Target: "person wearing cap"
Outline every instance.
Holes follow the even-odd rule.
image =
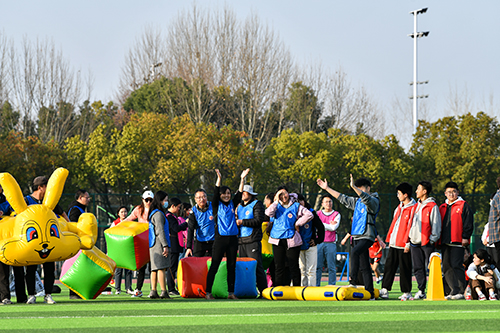
[[[153,201],[154,195],[152,191],[146,190],[142,195],[142,199],[141,204],[135,207],[132,212],[124,221],[133,221],[137,220],[137,222],[142,223],[149,223],[148,220],[149,212]],[[133,292],[132,297],[143,297],[142,288],[144,283],[146,270],[149,263],[137,271],[137,283],[136,288]]]
[[[262,231],[262,224],[266,218],[263,203],[256,198],[257,194],[251,185],[243,185],[242,199],[237,209],[237,218],[236,222],[239,228],[238,241],[239,245],[238,249],[240,257],[248,257],[257,260],[256,275],[257,287],[260,293],[267,287],[267,280],[262,261],[262,246],[261,241],[263,236]]]

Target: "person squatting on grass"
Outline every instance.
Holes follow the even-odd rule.
[[[288,286],[286,274],[286,264],[287,262],[291,274],[293,286],[301,286],[301,277],[299,265],[300,247],[302,240],[298,231],[299,227],[304,225],[313,218],[313,214],[306,208],[297,202],[297,198],[295,194],[290,195],[288,191],[285,187],[280,187],[276,193],[272,204],[266,209],[265,214],[274,220],[270,233],[269,242],[273,247],[275,270],[275,281],[273,281],[273,286]]]
[[[215,234],[212,253],[212,260],[210,268],[207,275],[206,290],[206,299],[213,301],[212,288],[216,274],[225,253],[226,255],[227,282],[228,286],[228,299],[238,299],[234,294],[237,255],[238,247],[238,227],[236,221],[235,208],[241,201],[245,178],[249,172],[248,168],[241,173],[240,187],[231,201],[231,191],[229,187],[225,186],[221,186],[221,175],[218,169],[216,169],[217,177],[216,185],[213,200],[213,215],[215,218]]]
[[[497,292],[496,284],[498,283],[498,278],[494,271],[496,268],[492,263],[492,259],[485,249],[477,249],[473,255],[473,261],[469,266],[466,273],[470,280],[469,281],[472,293],[472,298],[482,301],[486,300],[487,298],[484,293],[485,291],[488,295],[489,300],[497,300],[496,292]]]
[[[365,178],[361,178],[355,181],[350,174],[350,187],[354,190],[358,197],[351,197],[341,193],[329,187],[327,181],[319,179],[317,181],[318,186],[330,194],[349,209],[354,210],[353,220],[350,233],[352,236],[354,246],[351,248],[350,259],[350,273],[351,285],[357,285],[361,281],[357,281],[358,271],[361,270],[363,281],[365,288],[371,295],[371,299],[375,299],[374,294],[373,281],[371,273],[368,250],[375,240],[377,233],[375,225],[376,217],[380,209],[380,202],[377,193],[371,193],[371,182]]]
[[[380,298],[388,298],[388,292],[392,287],[398,267],[400,272],[400,288],[403,293],[399,298],[404,301],[412,298],[411,290],[412,286],[412,264],[410,252],[409,233],[416,206],[415,200],[411,197],[412,191],[412,187],[409,183],[403,182],[396,187],[398,199],[400,203],[395,210],[393,219],[385,241],[389,243],[389,250],[385,265],[384,276],[382,282],[382,288],[380,291]]]

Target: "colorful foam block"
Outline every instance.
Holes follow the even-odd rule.
[[[139,269],[149,262],[149,242],[148,238],[149,226],[147,223],[142,223],[130,221],[125,221],[104,231],[107,245],[108,256],[114,260],[118,268],[123,268],[135,271]]]
[[[211,257],[188,257],[180,260],[178,268],[177,278],[178,288],[180,293],[183,298],[193,298],[204,297],[205,294],[207,273],[208,273],[207,262]]]
[[[237,258],[236,266],[235,287],[234,294],[239,298],[254,298],[257,296],[256,281],[256,272],[257,260],[250,258]],[[227,275],[227,271],[226,260],[224,259],[221,263],[215,277],[212,289],[212,293],[215,298],[227,298],[228,294]],[[211,264],[211,259],[207,262],[208,270]]]
[[[81,251],[71,259],[65,261],[62,267],[60,281],[66,286],[77,294],[83,299],[95,299],[108,285],[114,275],[116,265],[114,261],[95,246],[90,250],[85,250]]]
[[[268,242],[269,240],[269,236],[266,231],[269,222],[264,222],[262,225],[263,236],[261,241],[262,247],[262,262],[264,269],[264,270],[268,269],[274,257],[273,254],[272,245]]]

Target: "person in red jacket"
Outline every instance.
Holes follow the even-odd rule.
[[[399,297],[402,300],[407,300],[412,298],[411,292],[412,286],[412,265],[410,252],[409,233],[416,205],[416,201],[411,197],[413,188],[409,183],[403,182],[396,187],[398,200],[399,198],[400,203],[395,210],[394,217],[385,241],[389,243],[389,250],[384,269],[384,275],[380,292],[380,297],[388,299],[388,291],[391,290],[398,267],[400,271],[400,287],[403,295]]]
[[[450,293],[445,297],[448,299],[457,300],[464,299],[464,292],[466,287],[465,276],[465,270],[463,264],[464,252],[464,248],[469,245],[469,240],[473,231],[474,222],[473,218],[473,214],[468,204],[459,196],[458,185],[454,182],[448,182],[445,186],[445,191],[446,201],[439,207],[442,220],[441,247],[443,260],[442,262],[445,281],[450,289]]]

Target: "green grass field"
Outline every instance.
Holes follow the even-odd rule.
[[[151,300],[147,297],[132,298],[128,295],[103,295],[92,301],[76,300],[69,300],[68,290],[62,285],[63,292],[58,295],[53,295],[57,305],[47,305],[43,303],[43,297],[37,299],[38,303],[34,305],[15,304],[7,306],[0,306],[0,330],[28,330],[67,331],[71,329],[79,331],[132,331],[155,330],[163,326],[181,332],[278,332],[316,332],[320,331],[365,332],[465,332],[500,331],[500,301],[410,301],[402,302],[396,298],[401,294],[396,284],[388,300],[368,301],[314,301],[224,300],[207,301],[203,299],[183,299],[179,297],[168,300]]]

